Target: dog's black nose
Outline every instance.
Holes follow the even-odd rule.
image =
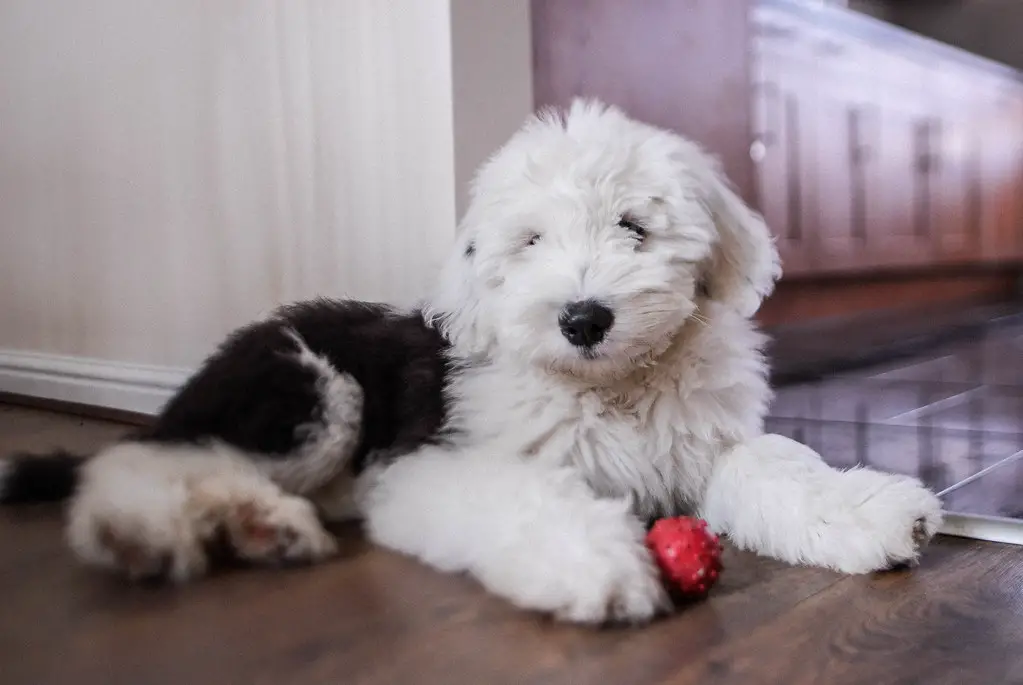
[[[573,345],[581,347],[592,347],[600,342],[614,323],[614,316],[611,310],[596,302],[590,300],[568,304],[559,317],[559,323],[560,329],[565,338]]]

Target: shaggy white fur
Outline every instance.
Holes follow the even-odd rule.
[[[457,379],[451,389],[465,442],[455,451],[428,450],[405,458],[379,475],[364,508],[370,534],[377,542],[416,556],[445,570],[469,570],[488,588],[522,606],[552,611],[577,621],[645,620],[664,604],[663,594],[646,552],[639,518],[689,509],[698,513],[739,546],[790,561],[861,573],[916,559],[920,543],[935,533],[940,519],[940,502],[916,480],[862,470],[843,473],[831,469],[810,449],[779,436],[760,436],[769,396],[761,337],[750,320],[779,273],[777,254],[765,225],[731,190],[710,158],[690,142],[593,102],[576,102],[564,116],[548,112],[531,121],[480,170],[458,248],[446,266],[431,306],[461,356],[481,360]],[[594,351],[568,344],[555,322],[565,303],[590,299],[606,304],[615,313],[615,323]],[[623,217],[645,229],[640,236],[620,226]],[[469,243],[475,248],[471,260],[462,256]]]
[[[70,547],[85,563],[119,570],[136,579],[167,575],[178,582],[204,574],[207,568],[206,546],[224,533],[240,558],[257,563],[303,562],[323,559],[336,552],[336,542],[323,528],[310,501],[285,493],[260,470],[251,456],[223,446],[200,448],[188,446],[174,447],[149,443],[125,442],[105,450],[83,466],[79,487],[69,509],[67,534]]]
[[[577,102],[566,112],[537,115],[480,169],[462,231],[426,310],[451,341],[454,359],[464,362],[448,384],[455,442],[421,449],[351,479],[343,473],[344,449],[322,471],[333,479],[315,492],[307,481],[286,491],[301,490],[328,512],[360,515],[372,540],[447,571],[469,571],[487,588],[520,606],[547,611],[573,621],[646,620],[668,603],[644,542],[643,518],[694,511],[741,547],[794,562],[860,573],[914,560],[941,520],[940,502],[916,480],[864,470],[835,472],[808,448],[781,437],[762,435],[762,420],[770,398],[761,337],[750,319],[780,273],[776,252],[766,226],[731,190],[710,158],[690,142],[594,102]],[[167,448],[128,443],[90,461],[71,513],[70,537],[79,554],[95,563],[125,565],[102,543],[106,526],[141,542],[165,539],[175,577],[196,575],[204,562],[196,551],[218,520],[249,550],[252,519],[287,521],[289,554],[321,559],[334,548],[304,501],[281,492],[253,458],[220,447],[168,459]],[[613,323],[593,346],[574,345],[558,325],[567,304],[596,301],[613,314]],[[349,425],[362,395],[332,369],[305,355],[301,362],[320,370],[339,422]],[[130,546],[121,552],[145,572],[155,560]],[[352,441],[344,430],[326,437],[339,447]]]

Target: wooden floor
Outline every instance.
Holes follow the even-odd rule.
[[[560,684],[805,683],[810,684],[879,683],[979,684],[1023,683],[1023,548],[945,538],[937,540],[916,570],[847,578],[816,569],[795,568],[727,549],[723,579],[710,598],[648,627],[594,630],[556,624],[512,608],[484,594],[468,579],[434,573],[409,560],[365,545],[356,529],[339,531],[346,551],[339,560],[321,567],[278,572],[233,571],[181,588],[132,587],[77,566],[62,542],[60,511],[47,507],[0,511],[0,684],[74,685],[383,683]],[[121,434],[120,425],[0,405],[0,452],[61,446],[91,449]]]

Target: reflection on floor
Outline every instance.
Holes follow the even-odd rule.
[[[918,476],[944,496],[948,509],[952,512],[1023,518],[1023,328],[999,328],[971,342],[951,345],[923,358],[779,389],[766,428],[804,442],[820,452],[828,462],[841,468],[861,464]]]

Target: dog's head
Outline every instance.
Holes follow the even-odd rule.
[[[778,256],[764,223],[733,192],[713,161],[689,140],[630,119],[617,110],[594,102],[577,101],[565,113],[545,112],[531,118],[478,172],[456,250],[443,269],[438,289],[427,307],[460,354],[467,356],[510,356],[561,373],[597,378],[619,375],[666,348],[680,328],[708,301],[716,301],[747,317],[753,315],[779,275]]]

